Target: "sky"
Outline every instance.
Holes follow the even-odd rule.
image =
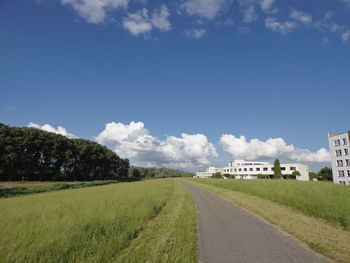
[[[311,171],[318,171],[321,167],[330,166],[327,133],[350,131],[349,99],[350,92],[350,0],[317,0],[308,1],[286,0],[179,0],[172,1],[148,0],[1,0],[0,5],[0,122],[8,125],[24,127],[28,126],[62,134],[71,138],[82,138],[96,141],[108,147],[124,158],[129,158],[132,165],[166,167],[190,171],[202,170],[210,166],[222,167],[234,159],[269,161],[278,158],[285,162],[307,164]]]

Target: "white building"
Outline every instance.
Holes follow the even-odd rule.
[[[258,174],[270,175],[274,174],[273,168],[273,164],[266,162],[261,162],[238,160],[229,163],[227,167],[220,168],[210,167],[204,172],[197,172],[195,178],[210,178],[214,173],[219,172],[222,174],[230,174],[234,175],[238,179],[257,179]],[[295,179],[302,181],[309,181],[309,175],[308,166],[300,164],[281,164],[281,171],[283,175],[291,175],[295,171],[297,171],[301,174]]]
[[[330,150],[331,161],[333,176],[333,181],[334,183],[350,185],[350,155],[349,157],[350,147],[349,143],[350,141],[350,131],[343,133],[328,133],[328,137]]]

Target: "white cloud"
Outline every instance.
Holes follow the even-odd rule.
[[[274,5],[275,0],[239,0],[239,3],[241,11],[243,18],[243,22],[248,23],[254,22],[259,18],[258,13],[256,7],[259,6],[264,13],[273,13],[277,11],[276,9],[272,9],[273,3]]]
[[[290,21],[282,22],[277,21],[277,19],[275,18],[269,17],[265,19],[265,25],[266,27],[274,32],[279,32],[277,33],[285,34],[289,33],[295,29],[297,25],[296,23]]]
[[[350,30],[348,30],[341,34],[342,41],[347,42],[350,38]]]
[[[167,31],[171,29],[171,25],[168,19],[170,14],[167,8],[163,3],[159,9],[154,11],[150,16],[148,10],[144,8],[135,13],[128,14],[128,16],[123,19],[123,27],[128,30],[131,34],[136,35],[148,33],[154,28],[157,28],[162,31]]]
[[[275,0],[260,0],[260,6],[264,12],[268,12],[271,10],[273,3],[274,5]]]
[[[190,29],[185,32],[186,35],[193,38],[197,38],[197,39],[201,38],[205,36],[207,32],[205,29]]]
[[[195,15],[209,19],[212,19],[216,17],[224,8],[228,3],[230,1],[226,0],[187,0],[182,3],[181,8],[185,10],[189,15]]]
[[[28,127],[30,127],[40,129],[45,131],[54,133],[59,134],[60,134],[69,138],[78,138],[74,134],[68,133],[66,129],[64,127],[60,126],[59,126],[56,128],[52,127],[51,125],[47,124],[41,126],[38,124],[30,122],[27,126]]]
[[[324,162],[329,162],[330,160],[329,152],[323,148],[316,152],[312,152],[306,149],[299,149],[291,145],[287,145],[285,141],[281,138],[271,138],[265,141],[262,141],[258,139],[253,139],[248,142],[244,136],[236,137],[230,134],[224,134],[220,139],[220,143],[222,150],[231,154],[234,158],[250,160],[254,160],[262,158],[283,158],[296,161],[313,162],[319,163]]]
[[[95,139],[98,142],[109,147],[122,157],[130,159],[132,163],[136,165],[166,167],[181,169],[188,169],[201,168],[209,165],[208,157],[217,156],[215,148],[213,144],[209,143],[206,136],[201,134],[189,135],[182,132],[181,137],[168,136],[164,141],[151,136],[142,122],[132,122],[129,124],[111,122],[107,124],[105,128]]]
[[[310,24],[312,22],[312,18],[311,14],[305,13],[307,12],[298,11],[294,9],[294,10],[291,11],[289,16],[296,21],[305,24]]]
[[[242,12],[243,16],[243,22],[248,23],[250,23],[258,19],[258,17],[255,7],[255,5],[252,5],[244,9],[243,10]]]
[[[171,26],[170,22],[169,22],[168,18],[170,14],[167,7],[163,4],[162,4],[158,11],[155,11],[152,16],[151,21],[154,26],[163,31],[167,31],[170,30]]]
[[[126,8],[128,4],[129,0],[61,0],[61,3],[65,5],[70,6],[77,12],[79,16],[88,22],[96,24],[103,23],[107,17],[107,14],[112,11],[119,8]]]

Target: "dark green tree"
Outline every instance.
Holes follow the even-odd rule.
[[[276,179],[280,179],[282,177],[281,166],[280,168],[280,163],[279,159],[276,159],[274,162],[274,168],[273,166],[274,174],[274,178]]]
[[[215,173],[212,175],[212,178],[222,178],[222,174],[219,172]]]
[[[318,179],[321,180],[328,181],[332,181],[333,179],[332,173],[332,169],[327,167],[325,167],[321,169],[318,173]]]

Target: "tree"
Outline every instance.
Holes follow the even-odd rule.
[[[273,166],[274,174],[274,178],[276,179],[280,179],[282,177],[281,166],[280,168],[280,163],[279,159],[276,159],[274,162],[274,168]]]
[[[212,176],[212,178],[222,178],[222,176],[220,172],[216,172],[218,173],[214,173]]]
[[[309,178],[310,180],[317,179],[318,175],[318,174],[313,172],[309,172]]]
[[[296,179],[298,175],[299,177],[301,175],[299,171],[295,170],[294,172],[293,170],[292,177],[294,179]]]
[[[318,178],[321,180],[328,181],[326,180],[331,181],[333,180],[332,172],[332,169],[327,167],[325,167],[321,169],[318,173]]]

